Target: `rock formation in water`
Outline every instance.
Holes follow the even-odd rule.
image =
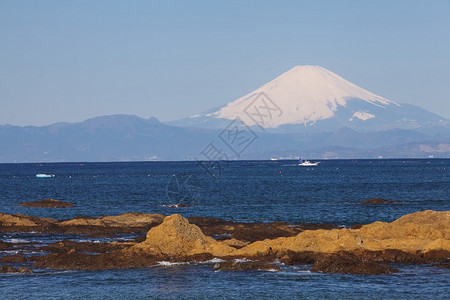
[[[363,257],[360,257],[350,252],[340,252],[323,256],[322,258],[317,260],[312,267],[311,271],[327,273],[346,273],[366,275],[371,275],[386,274],[395,273],[399,271],[399,270],[386,265],[381,265],[374,261],[367,260]]]
[[[30,273],[34,272],[29,268],[25,267],[22,267],[16,268],[10,265],[2,265],[4,266],[0,266],[0,273]]]
[[[272,264],[271,264],[256,262],[224,262],[222,263],[218,263],[213,266],[214,269],[218,271],[247,271],[251,270],[256,271],[266,271],[277,272],[282,270],[277,266]]]
[[[189,256],[199,254],[208,253],[214,256],[223,256],[232,255],[236,249],[231,247],[225,243],[204,235],[200,228],[194,224],[190,224],[188,220],[177,214],[175,214],[165,218],[162,224],[151,229],[148,233],[144,242],[138,244],[130,250],[148,253],[153,255],[171,257]]]
[[[198,226],[191,224],[180,215],[173,215],[165,218],[162,224],[151,229],[148,233],[145,241],[137,245],[133,248],[157,255],[162,254],[170,257],[179,256],[187,256],[202,253],[209,253],[215,256],[243,256],[248,257],[272,255],[283,255],[290,251],[295,252],[310,251],[320,253],[334,253],[340,251],[354,251],[359,250],[378,251],[388,249],[395,249],[407,252],[439,250],[450,251],[450,211],[445,212],[431,211],[423,211],[401,217],[392,223],[376,222],[356,229],[306,230],[293,237],[283,237],[254,242],[240,249],[234,248],[223,242],[215,240],[204,235]]]
[[[44,199],[44,200],[29,202],[25,202],[20,204],[21,207],[29,207],[48,208],[58,208],[75,207],[72,203],[61,201],[53,199]]]
[[[73,219],[61,221],[49,218],[42,218],[20,214],[9,215],[9,214],[0,213],[0,232],[34,232],[57,233],[89,234],[96,235],[103,235],[107,236],[111,234],[130,233],[138,233],[147,231],[151,228],[161,223],[165,216],[160,214],[153,214],[132,212],[116,216],[107,216],[95,218],[89,217],[77,217]]]
[[[141,267],[153,265],[160,261],[206,261],[218,256],[226,261],[217,267],[223,270],[244,270],[253,266],[249,265],[232,265],[236,258],[247,259],[257,263],[267,263],[275,260],[289,264],[303,264],[314,265],[312,270],[323,272],[337,272],[361,274],[384,274],[396,272],[395,268],[378,264],[400,262],[417,264],[430,263],[437,263],[441,266],[448,266],[450,259],[450,211],[422,211],[404,216],[390,223],[376,222],[353,229],[342,228],[316,229],[324,226],[312,226],[308,229],[290,226],[284,223],[259,224],[255,223],[245,224],[213,219],[195,217],[188,220],[177,214],[165,217],[161,215],[132,213],[98,218],[77,218],[66,221],[61,221],[18,215],[10,215],[0,214],[0,228],[17,228],[42,226],[47,223],[50,228],[100,228],[105,231],[114,230],[124,233],[124,228],[140,228],[151,227],[145,237],[138,237],[136,241],[105,243],[79,243],[66,240],[40,248],[53,253],[44,256],[27,258],[35,262],[34,267],[39,268],[64,269],[86,269],[90,270]],[[4,258],[4,262],[24,259],[17,257]],[[10,249],[11,244],[3,242],[0,246],[4,249]]]
[[[391,200],[384,199],[378,198],[372,198],[374,199],[370,199],[360,202],[362,204],[388,204],[397,203]]]

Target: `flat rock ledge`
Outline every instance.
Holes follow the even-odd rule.
[[[42,218],[20,214],[8,214],[0,213],[0,232],[34,232],[55,233],[78,234],[88,234],[98,236],[107,236],[116,234],[137,233],[147,232],[149,229],[162,223],[165,216],[160,214],[154,214],[131,212],[116,216],[106,216],[97,218],[80,216],[69,220],[57,220],[49,218]]]
[[[28,202],[21,203],[20,206],[23,207],[29,207],[48,208],[61,208],[74,207],[74,204],[67,202],[57,200],[53,199],[44,199],[44,200]]]

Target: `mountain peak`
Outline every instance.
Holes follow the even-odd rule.
[[[135,126],[139,124],[154,124],[152,125],[162,124],[156,118],[152,117],[148,119],[145,119],[135,115],[121,114],[115,114],[113,115],[108,115],[91,118],[79,123],[77,123],[84,127],[97,128],[103,127],[107,128],[111,128],[123,126]]]
[[[283,78],[287,76],[298,77],[311,76],[315,74],[317,74],[315,76],[322,74],[322,76],[330,76],[334,75],[337,76],[337,75],[322,67],[317,65],[297,65],[282,74],[278,77],[275,79],[278,79]]]
[[[318,65],[297,65],[260,87],[244,96],[216,109],[171,123],[175,125],[190,126],[198,126],[208,128],[222,128],[228,122],[238,117],[248,125],[256,125],[266,128],[276,128],[295,132],[309,128],[316,132],[323,131],[333,131],[341,127],[368,130],[384,130],[388,128],[416,128],[424,124],[419,122],[438,122],[443,118],[417,107],[413,109],[407,105],[402,105],[377,95],[364,89],[336,74]]]
[[[297,65],[290,69],[291,70],[323,70],[327,71],[326,69],[318,65]]]
[[[357,99],[367,104],[380,107],[385,107],[390,105],[397,106],[399,104],[374,94],[348,81],[336,74],[320,66],[307,66],[296,66],[254,91],[228,104],[212,115],[217,118],[231,119],[238,116],[246,122],[251,124],[254,120],[245,113],[260,94],[266,95],[275,107],[279,108],[280,112],[279,116],[270,120],[266,120],[263,127],[275,128],[281,125],[290,124],[303,124],[312,123],[333,117],[338,109],[342,107],[346,107],[349,101]]]

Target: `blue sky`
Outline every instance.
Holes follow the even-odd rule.
[[[14,1],[0,0],[0,124],[29,125],[40,125],[63,121],[73,122],[96,116],[119,113],[134,114],[146,118],[154,116],[163,121],[174,120],[222,105],[244,95],[296,65],[320,65],[374,93],[398,102],[418,105],[450,119],[450,0],[420,1],[144,1],[62,1]]]

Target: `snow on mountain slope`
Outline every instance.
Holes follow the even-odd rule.
[[[357,118],[361,120],[367,120],[375,117],[374,115],[364,111],[360,110],[353,114],[353,117]],[[349,119],[349,121],[352,121],[352,119]]]
[[[390,105],[397,105],[399,104],[376,95],[363,89],[335,74],[319,66],[296,66],[268,83],[247,95],[232,102],[210,115],[219,118],[232,119],[236,117],[243,119],[246,123],[251,124],[252,120],[244,113],[252,107],[247,108],[255,99],[259,94],[264,93],[274,103],[278,106],[282,112],[264,120],[264,127],[276,127],[286,124],[296,124],[325,119],[332,117],[339,106],[345,106],[350,99],[359,99],[379,107],[384,107]],[[256,101],[254,104],[259,105]]]
[[[383,130],[395,128],[416,128],[421,126],[425,123],[437,123],[445,119],[423,109],[409,105],[402,105],[372,93],[319,66],[296,66],[264,85],[244,96],[221,107],[177,121],[171,122],[171,124],[181,126],[195,126],[211,128],[223,128],[227,122],[238,117],[248,125],[257,125],[266,128],[288,131],[299,131],[300,127],[316,130],[335,130],[343,126],[357,129],[370,130]]]

